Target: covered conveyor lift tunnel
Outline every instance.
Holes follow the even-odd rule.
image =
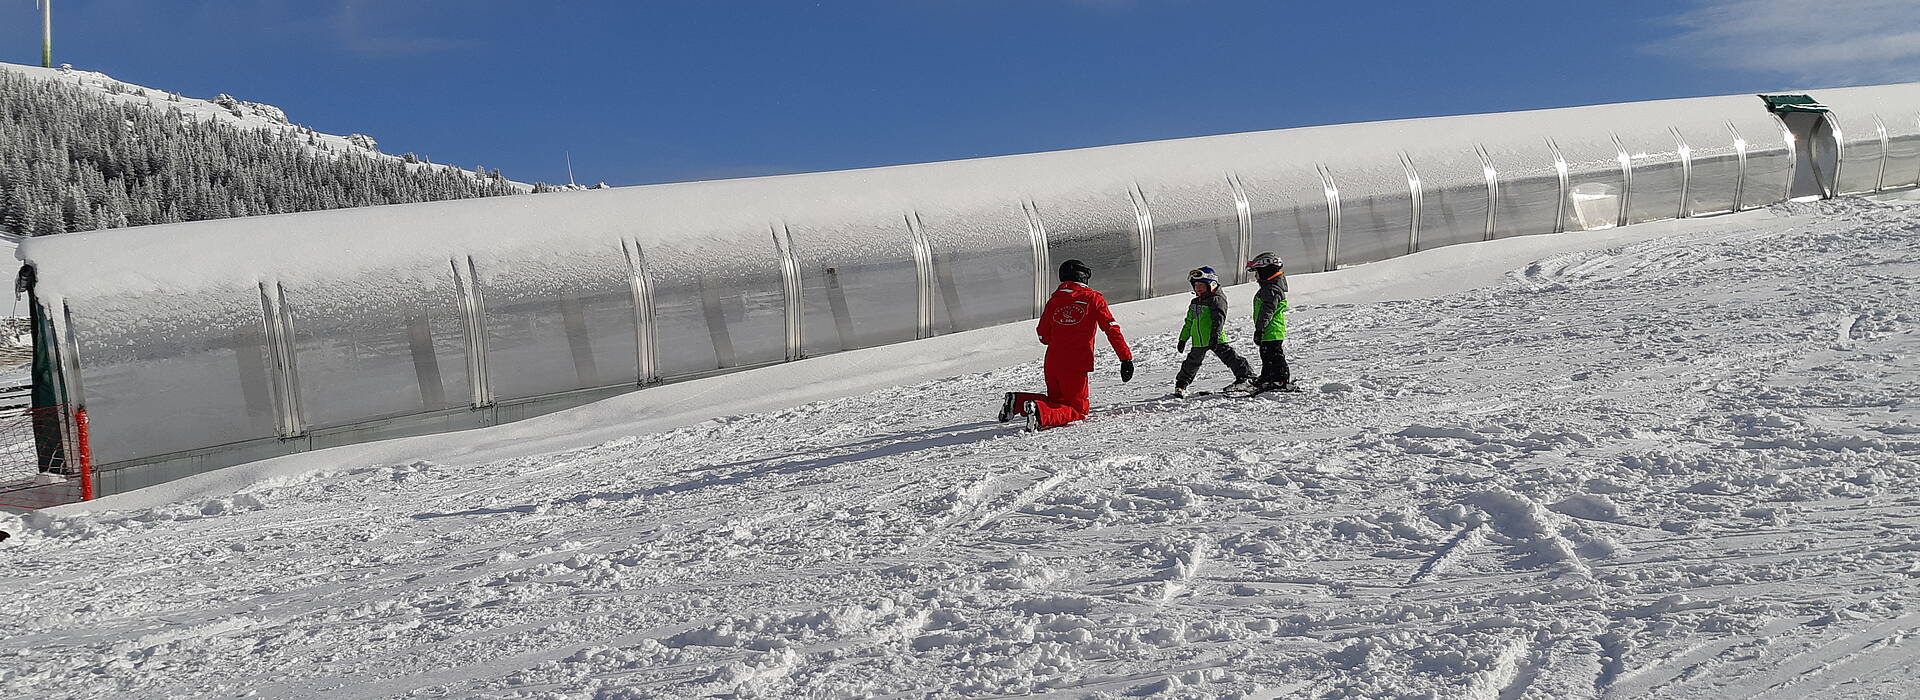
[[[650,385],[1031,319],[1051,292],[1054,263],[1076,257],[1094,267],[1094,285],[1115,303],[1179,292],[1191,266],[1232,264],[1262,250],[1280,251],[1296,274],[1371,262],[1444,245],[1742,211],[1801,196],[1825,197],[1920,184],[1920,83],[1787,94],[1730,96],[1303,128],[875,169],[344,210],[155,226],[26,240],[19,249],[35,327],[35,408],[59,417],[32,430],[38,482],[86,482],[86,494],[120,492],[220,467],[330,446],[493,425],[569,408]],[[89,454],[83,476],[60,455]]]

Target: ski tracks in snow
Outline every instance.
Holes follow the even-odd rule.
[[[1854,201],[1717,230],[1558,255],[1518,269],[1503,284],[1434,298],[1298,308],[1288,348],[1305,392],[1229,400],[1161,401],[1175,370],[1170,336],[1136,338],[1140,374],[1126,386],[1096,374],[1097,415],[1082,425],[1030,435],[987,420],[1001,391],[1039,385],[1038,362],[501,462],[354,466],[256,486],[234,495],[131,512],[10,521],[0,615],[16,623],[0,646],[0,691],[22,697],[218,695],[572,697],[1003,696],[1028,694],[1286,697],[1566,697],[1885,696],[1916,681],[1915,553],[1920,551],[1920,372],[1914,366],[1920,226],[1911,210]],[[1199,381],[1228,381],[1213,365]]]

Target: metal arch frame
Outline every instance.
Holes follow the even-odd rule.
[[[1914,138],[1920,138],[1920,111],[1914,111]],[[1920,167],[1914,168],[1914,186],[1920,186]],[[1920,159],[1915,160],[1920,162]]]
[[[1623,191],[1620,199],[1618,216],[1616,222],[1616,227],[1623,227],[1629,225],[1631,211],[1633,188],[1633,169],[1631,156],[1621,140],[1616,133],[1610,131],[1609,136],[1617,151],[1617,158],[1623,177]]]
[[[1236,283],[1242,284],[1249,281],[1249,275],[1243,263],[1253,258],[1253,228],[1250,201],[1236,172],[1228,172],[1225,176],[1233,197],[1238,228],[1238,239],[1240,263],[1233,265]]]
[[[1734,123],[1730,119],[1725,125],[1733,137],[1732,144],[1736,155],[1737,167],[1736,180],[1731,211],[1736,213],[1744,210],[1744,192],[1749,161],[1748,148],[1748,143],[1740,133]]]
[[[637,239],[623,238],[621,242],[622,250],[628,267],[635,325],[637,384],[644,385],[660,381],[657,357],[656,315],[653,278],[642,248]]]
[[[1419,251],[1421,217],[1423,212],[1423,185],[1417,169],[1405,151],[1400,151],[1398,155],[1403,166],[1410,196],[1411,217],[1408,234],[1407,253],[1411,254]]]
[[[1482,165],[1482,174],[1487,193],[1487,202],[1488,208],[1482,240],[1494,240],[1496,233],[1498,203],[1499,205],[1498,186],[1499,180],[1498,169],[1490,155],[1480,143],[1474,143],[1474,150]]]
[[[1916,111],[1913,116],[1916,130],[1915,139],[1920,141],[1920,111]],[[1916,167],[1914,186],[1920,186],[1920,167]],[[1920,157],[1915,160],[1920,161]]]
[[[781,264],[785,318],[786,360],[791,361],[805,358],[804,345],[803,303],[800,270],[788,226],[783,221],[771,224],[770,229]]]
[[[1130,184],[1129,195],[1133,207],[1140,255],[1139,266],[1139,279],[1140,299],[1153,298],[1152,268],[1154,260],[1155,226],[1151,209],[1143,190],[1136,180]]]
[[[471,256],[461,256],[450,260],[455,283],[460,295],[460,303],[467,344],[467,364],[470,392],[470,408],[481,409],[495,404],[489,376],[489,354],[484,313],[485,305],[482,290],[478,282],[477,266]]]
[[[263,281],[258,284],[261,297],[265,335],[272,362],[272,379],[270,383],[276,411],[276,431],[281,439],[290,439],[304,436],[308,431],[302,404],[298,378],[297,355],[293,347],[294,334],[292,320],[286,304],[284,287],[281,283]]]
[[[82,500],[91,500],[97,492],[99,472],[91,468],[90,443],[85,426],[87,410],[77,339],[73,330],[71,306],[63,300],[59,303],[60,314],[51,313],[50,304],[43,303],[41,310],[51,327],[60,375],[60,389],[65,393],[61,413],[68,426],[80,426],[76,432],[63,431],[63,449],[78,449],[89,464],[81,475]]]
[[[1676,217],[1681,219],[1690,218],[1693,214],[1691,184],[1693,169],[1692,149],[1684,136],[1676,126],[1670,126],[1669,130],[1675,140],[1681,168],[1681,195]]]
[[[1545,140],[1548,147],[1554,158],[1554,167],[1556,172],[1559,194],[1556,205],[1556,210],[1553,228],[1553,233],[1557,234],[1566,233],[1566,214],[1570,193],[1570,167],[1557,143],[1550,137]]]
[[[1781,131],[1787,159],[1787,169],[1788,176],[1779,201],[1784,201],[1792,198],[1793,185],[1798,164],[1798,151],[1796,146],[1797,140],[1792,131],[1785,123],[1784,119],[1777,114],[1769,112],[1769,116],[1775,120]],[[1808,143],[1811,155],[1812,143]],[[1818,180],[1817,170],[1815,175]]]
[[[1339,248],[1339,241],[1341,230],[1341,197],[1337,183],[1329,168],[1323,164],[1316,163],[1315,168],[1322,181],[1323,192],[1327,200],[1329,229],[1327,235],[1325,261],[1325,270],[1329,271],[1338,270]]]
[[[1022,200],[1023,213],[1028,223],[1028,233],[1034,268],[1034,284],[1032,314],[1030,318],[1037,319],[1041,316],[1052,290],[1047,273],[1051,267],[1048,236],[1037,205],[1032,198]]]
[[[1874,119],[1880,145],[1880,158],[1879,168],[1873,192],[1883,192],[1885,188],[1886,167],[1888,158],[1889,134],[1883,119],[1875,112]]]
[[[1895,185],[1896,189],[1910,186],[1920,186],[1920,167],[1917,167],[1913,175],[1915,179],[1907,184]],[[1916,141],[1920,141],[1920,111],[1916,111],[1913,115],[1913,122],[1916,130],[1914,137]],[[1920,158],[1915,159],[1920,161]]]
[[[910,211],[902,216],[909,234],[917,279],[916,300],[916,339],[932,338],[933,321],[935,273],[930,240],[925,232],[924,225],[917,211]]]
[[[60,314],[54,314],[48,304],[42,303],[42,312],[53,326],[61,376],[61,388],[64,392],[70,419],[73,411],[85,410],[86,403],[77,338],[73,328],[71,307],[63,300],[59,305]]]
[[[1847,150],[1847,142],[1836,114],[1830,110],[1822,114],[1821,119],[1826,122],[1833,135],[1836,153],[1834,168],[1831,179],[1831,187],[1822,186],[1825,197],[1829,199],[1844,195],[1841,185],[1841,175],[1845,166]],[[1810,156],[1817,156],[1814,151],[1818,144],[1816,140],[1808,144]],[[1814,157],[1814,167],[1817,177],[1818,171],[1818,158]]]

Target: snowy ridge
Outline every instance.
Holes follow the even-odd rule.
[[[160,110],[175,108],[191,119],[217,122],[241,129],[273,132],[306,146],[310,153],[336,159],[350,153],[384,160],[403,161],[405,157],[381,152],[375,139],[364,134],[336,135],[313,130],[290,121],[284,110],[272,105],[242,100],[223,94],[211,99],[190,98],[167,91],[120,81],[104,73],[66,68],[54,69],[0,62],[0,69],[40,79],[75,85],[112,101],[128,104],[141,104]],[[408,170],[435,169],[460,172],[472,176],[473,172],[454,165],[427,163],[407,163]],[[531,193],[533,185],[508,180],[515,189]]]
[[[16,622],[0,645],[0,691],[9,696],[439,696],[508,698],[1057,696],[1070,697],[1899,697],[1920,680],[1920,421],[1915,308],[1920,308],[1920,207],[1851,200],[1699,220],[1453,247],[1297,281],[1291,354],[1308,393],[1166,402],[1180,298],[1117,306],[1142,360],[1133,384],[1096,374],[1096,418],[1072,428],[1026,436],[990,420],[997,392],[1039,385],[1038,350],[1025,323],[645,391],[562,414],[482,431],[361,445],[234,468],[0,525],[18,536],[0,547],[0,616]],[[1217,364],[1200,381],[1226,383]],[[1245,288],[1228,291],[1244,314]]]

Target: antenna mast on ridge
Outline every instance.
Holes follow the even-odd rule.
[[[43,9],[43,42],[42,59],[43,67],[53,68],[52,59],[51,4],[52,0],[36,0],[36,6]]]
[[[572,186],[576,185],[572,168],[571,169],[570,152],[563,151],[563,155],[565,153],[567,169],[569,177],[569,185]]]

